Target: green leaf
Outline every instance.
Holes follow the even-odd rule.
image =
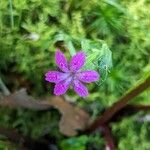
[[[104,0],[104,2],[111,6],[115,7],[117,10],[121,12],[126,14],[126,11],[124,7],[118,3],[114,1],[110,0]]]
[[[72,40],[72,38],[68,35],[62,32],[60,32],[60,33],[56,35],[55,40],[56,42],[61,41],[63,41],[65,45],[65,46],[69,51],[71,56],[75,55],[76,53]]]
[[[104,81],[106,78],[110,69],[112,66],[112,53],[109,49],[107,45],[104,41],[100,40],[96,40],[92,41],[93,40],[88,40],[84,39],[81,43],[81,45],[82,49],[86,52],[87,56],[86,65],[85,63],[84,69],[86,70],[90,69],[94,69],[98,70],[101,76],[101,81]]]
[[[61,142],[61,149],[64,150],[75,150],[73,149],[81,150],[85,150],[86,148],[86,144],[88,140],[88,137],[84,135],[79,137],[74,137],[67,139],[66,139]]]
[[[103,43],[102,45],[101,52],[101,56],[98,63],[99,63],[99,68],[101,69],[102,68],[103,69],[108,68],[108,69],[112,67],[112,53],[109,49],[106,43]]]
[[[66,40],[66,44],[69,50],[71,56],[75,55],[76,53],[75,49],[71,40],[68,40],[67,42]]]

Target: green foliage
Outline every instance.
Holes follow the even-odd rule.
[[[0,150],[17,150],[18,148],[19,147],[15,147],[17,146],[11,143],[6,141],[1,141],[0,139]]]
[[[20,109],[16,110],[12,110],[3,108],[0,112],[2,115],[2,113],[4,114],[5,112],[5,115],[1,116],[0,121],[0,126],[10,128],[17,128],[19,132],[23,133],[23,135],[29,136],[33,138],[33,139],[37,139],[43,136],[45,135],[43,134],[49,134],[51,131],[52,129],[51,137],[54,133],[57,138],[58,138],[62,137],[58,134],[58,125],[59,117],[58,112],[54,111],[50,112],[41,112],[29,111]],[[51,123],[52,122],[54,123]]]
[[[149,19],[150,13],[149,9],[150,5],[149,0],[136,0],[132,1],[124,0],[71,0],[67,1],[61,0],[50,0],[46,1],[40,0],[0,0],[0,76],[12,92],[22,87],[26,87],[30,93],[35,96],[44,96],[49,95],[51,89],[44,81],[44,75],[46,71],[55,69],[54,54],[56,48],[61,48],[65,53],[68,58],[82,48],[87,54],[87,62],[83,69],[98,69],[102,78],[98,84],[92,84],[88,85],[90,95],[84,101],[73,93],[69,92],[68,95],[78,100],[78,105],[82,106],[88,109],[91,114],[95,117],[100,114],[111,105],[140,79],[150,72],[150,61],[149,57],[150,51],[150,23]],[[58,121],[58,114],[54,111],[46,113],[46,114],[20,110],[15,111],[7,109],[0,109],[0,124],[8,127],[12,127],[18,129],[22,133],[30,136],[34,138],[38,138],[42,137],[46,128],[48,132],[59,140],[58,143],[62,148],[68,147],[72,148],[76,145],[80,149],[85,149],[87,144],[95,138],[82,136],[68,139],[61,137],[57,129]],[[117,140],[118,145],[118,149],[122,150],[127,149],[140,149],[147,150],[149,146],[148,139],[146,133],[149,133],[148,123],[138,124],[132,119],[126,119],[121,122],[113,125],[113,133]],[[150,104],[149,97],[149,92],[146,91],[131,103],[139,103]],[[91,144],[95,142],[99,147],[90,148],[98,150],[103,144],[94,141],[102,141],[102,137],[97,137]],[[56,130],[51,130],[54,126]],[[0,143],[4,147],[5,144]]]
[[[85,145],[88,139],[88,137],[86,136],[81,136],[77,138],[76,137],[70,138],[66,140],[64,140],[61,142],[61,146],[62,150],[72,150],[76,149],[81,150],[85,150]]]
[[[84,51],[85,49],[85,51],[87,55],[87,59],[86,63],[84,67],[85,70],[89,70],[91,69],[95,70],[99,70],[99,72],[101,76],[101,83],[106,79],[110,68],[112,67],[112,53],[109,49],[107,45],[104,41],[98,40],[82,40],[81,42],[81,46]]]
[[[150,138],[149,134],[150,130],[149,126],[150,124],[148,121],[143,122],[138,119],[138,118],[143,116],[142,113],[140,114],[133,116],[135,117],[126,118],[119,122],[120,123],[114,124],[112,125],[113,133],[115,137],[115,139],[119,140],[118,149],[119,150],[126,150],[128,147],[128,150],[132,150],[134,149],[133,146],[134,145],[136,150],[149,150],[150,144],[149,142]],[[119,133],[118,131],[119,128]]]
[[[80,150],[93,149],[100,149],[98,148],[103,149],[104,147],[104,142],[101,136],[97,134],[98,135],[92,135],[88,136],[84,135],[77,137],[72,137],[68,139],[64,139],[61,143],[61,145],[60,145],[62,150],[72,150],[76,149]]]

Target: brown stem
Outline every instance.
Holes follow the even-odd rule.
[[[128,105],[123,109],[126,111],[150,111],[150,105],[144,105],[138,104],[140,105]]]
[[[127,116],[133,115],[134,114],[138,112],[139,111],[150,111],[150,105],[139,105],[141,104],[137,105],[128,105],[130,104],[127,105],[122,109],[115,114],[111,119],[110,122],[115,122],[119,121],[123,118]]]
[[[148,77],[143,83],[136,87],[124,96],[119,99],[116,103],[105,111],[103,115],[99,117],[83,132],[86,133],[90,133],[92,132],[102,125],[107,123],[111,120],[114,115],[127,105],[128,102],[134,98],[139,94],[142,93],[142,92],[150,87],[150,77]]]
[[[102,132],[105,140],[106,141],[105,150],[115,150],[115,146],[112,135],[111,134],[110,128],[106,125],[104,125],[100,128],[102,128]]]

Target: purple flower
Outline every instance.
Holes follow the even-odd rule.
[[[96,81],[99,79],[99,75],[96,71],[90,70],[83,71],[79,69],[84,65],[86,57],[85,53],[82,51],[78,52],[77,54],[72,57],[70,63],[68,63],[63,53],[59,50],[57,50],[55,56],[56,63],[59,68],[62,72],[56,71],[48,71],[45,75],[45,79],[46,81],[55,83],[54,92],[55,95],[61,95],[65,93],[68,89],[71,84],[73,88],[76,93],[82,97],[86,97],[88,95],[88,91],[83,82],[88,83]]]

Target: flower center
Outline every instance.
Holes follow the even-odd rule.
[[[76,73],[74,72],[70,72],[70,74],[68,78],[71,77],[72,79],[72,81],[76,79]]]

